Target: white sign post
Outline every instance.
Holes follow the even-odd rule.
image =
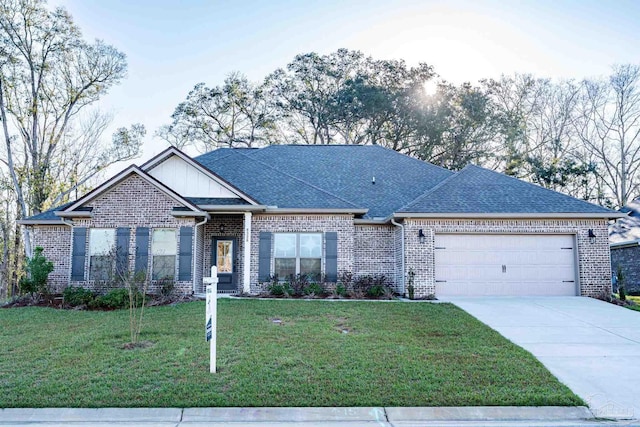
[[[211,277],[207,277],[203,278],[203,282],[207,284],[206,289],[206,310],[205,327],[206,339],[210,344],[210,373],[216,373],[216,341],[217,319],[217,285],[218,281],[217,274],[217,266],[211,266]]]

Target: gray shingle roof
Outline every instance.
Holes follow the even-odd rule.
[[[619,211],[623,213],[628,213],[628,216],[623,218],[618,219],[615,223],[609,226],[609,237],[610,243],[618,243],[636,240],[640,239],[640,197],[630,202],[626,205],[622,207]]]
[[[367,217],[386,217],[454,173],[453,172],[379,146],[329,145],[309,146],[275,145],[260,149],[247,150],[221,149],[196,157],[197,161],[261,203],[286,208],[360,208],[369,209]]]
[[[26,219],[31,220],[59,220],[60,218],[54,214],[56,211],[60,211],[71,205],[71,204],[75,202],[69,202],[64,204],[32,216]]]
[[[468,166],[399,211],[407,213],[597,213],[612,213],[612,210],[581,200],[496,172],[473,165]]]

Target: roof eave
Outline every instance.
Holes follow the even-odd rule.
[[[198,205],[199,208],[205,211],[212,212],[244,211],[249,212],[257,212],[266,210],[268,206],[262,205]]]
[[[86,211],[72,211],[68,212],[62,211],[57,211],[53,213],[55,214],[53,215],[64,218],[72,218],[76,217],[83,218],[89,218],[93,217],[93,216],[92,212]]]
[[[611,243],[610,246],[611,249],[618,249],[628,247],[640,246],[640,239],[636,239],[636,240],[625,241],[621,242]]]
[[[68,225],[65,223],[60,219],[52,220],[54,219],[48,220],[28,219],[25,219],[21,220],[17,220],[16,223],[20,225]]]
[[[368,211],[368,209],[354,208],[282,208],[268,207],[264,213],[296,214],[342,214],[361,215],[365,215]]]
[[[195,211],[191,211],[171,210],[171,215],[175,217],[205,217],[209,218],[210,217],[208,213],[206,212]]]
[[[501,219],[506,218],[539,219],[570,219],[574,218],[591,219],[610,219],[621,218],[627,215],[616,212],[606,213],[431,213],[417,212],[413,213],[409,212],[395,212],[392,217],[401,219],[406,218],[458,218],[462,219],[485,218],[494,218]]]

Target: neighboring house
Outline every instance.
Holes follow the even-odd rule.
[[[640,199],[636,199],[631,202],[619,210],[627,216],[619,219],[609,227],[609,235],[611,254],[612,273],[616,275],[619,266],[624,274],[625,282],[625,287],[627,291],[631,291],[640,292]]]
[[[100,287],[105,281],[104,271],[125,270],[145,271],[155,281],[166,276],[175,277],[177,290],[202,293],[204,277],[212,264],[218,267],[220,291],[256,293],[264,289],[272,276],[284,277],[298,273],[319,275],[335,283],[343,272],[358,275],[385,274],[400,293],[405,293],[409,271],[415,273],[415,295],[597,295],[611,290],[609,247],[607,233],[608,220],[622,214],[473,165],[456,173],[378,146],[274,146],[257,149],[219,149],[193,159],[172,147],[141,166],[130,166],[76,201],[20,221],[32,231],[34,244],[45,248],[44,254],[55,263],[50,283],[58,289],[68,286]]]

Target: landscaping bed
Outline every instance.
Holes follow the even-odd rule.
[[[128,310],[104,311],[77,311],[32,307],[0,310],[0,349],[0,407],[168,407],[239,406],[382,406],[579,405],[585,403],[558,381],[531,355],[451,304],[348,302],[221,299],[218,303],[218,373],[210,375],[208,346],[204,338],[204,301],[147,308],[140,338],[146,346],[128,349]]]

